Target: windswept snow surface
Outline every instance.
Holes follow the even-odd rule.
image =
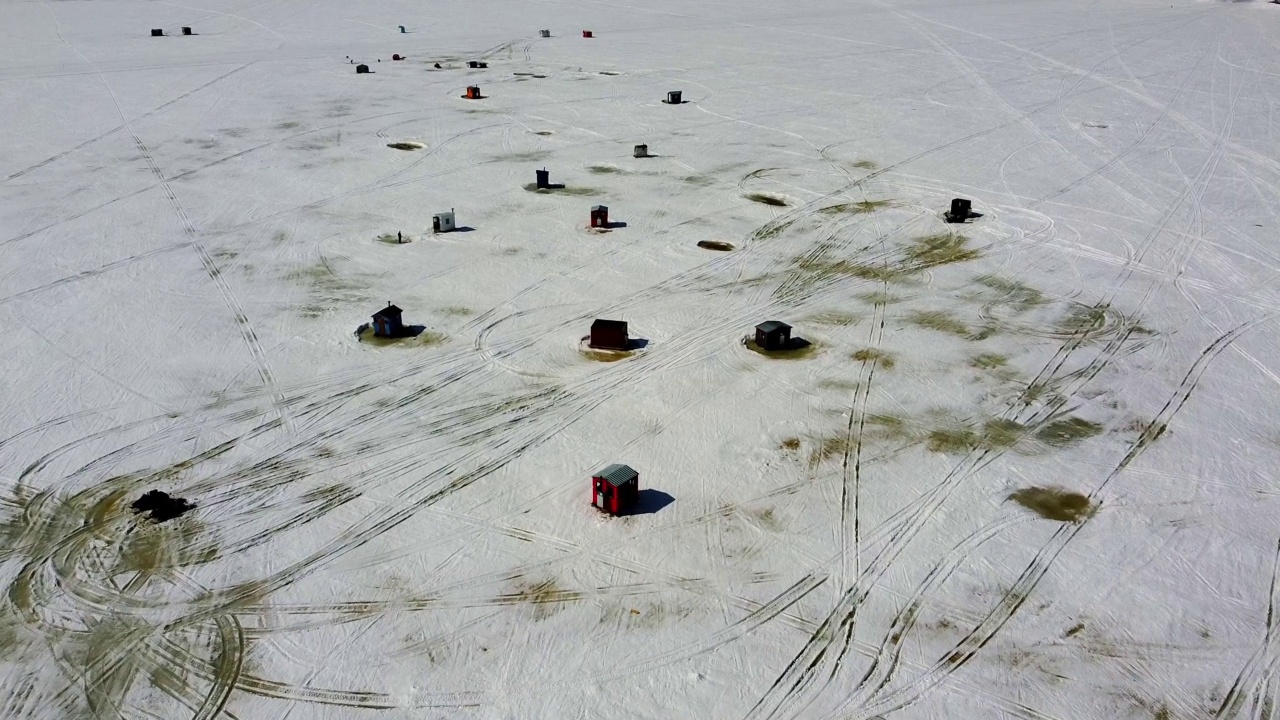
[[[1280,119],[1280,6],[1261,2],[802,0],[791,2],[284,2],[5,2],[0,7],[0,327],[4,327],[0,428],[0,718],[51,718],[721,718],[734,720],[916,718],[1274,718],[1280,686],[1280,628],[1275,628],[1280,456]],[[610,519],[587,505],[590,472],[617,461],[641,472],[642,512]],[[621,359],[584,354],[579,344],[594,318],[623,319],[646,345]],[[753,353],[741,340],[768,319],[786,320],[813,346],[784,358]],[[354,329],[390,301],[423,333],[390,345],[357,341]],[[161,525],[136,517],[128,505],[151,488],[193,501],[196,510]],[[972,198],[979,219],[951,226],[941,218],[952,197]],[[602,234],[586,228],[589,206],[606,203],[617,226]],[[431,235],[431,215],[453,207],[461,232]],[[543,166],[562,190],[527,190]]]

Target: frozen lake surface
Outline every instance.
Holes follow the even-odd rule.
[[[0,718],[173,718],[807,719],[935,718],[1273,720],[1280,690],[1277,593],[1280,421],[1280,5],[1261,2],[877,2],[335,2],[5,2],[1,8],[0,360]],[[590,474],[616,462],[640,472],[637,512],[610,518],[589,506]],[[595,318],[626,320],[635,347],[624,356],[590,350],[582,342]],[[809,347],[772,355],[743,342],[763,320],[784,320]],[[152,488],[194,503],[186,515],[157,524],[129,508]],[[412,335],[390,342],[355,332],[389,301],[402,308]],[[943,219],[952,198],[970,198],[977,216],[961,224]],[[433,215],[454,210],[459,231],[433,234]],[[611,228],[588,227],[593,205],[608,205]],[[556,189],[537,189],[533,171],[546,168]]]

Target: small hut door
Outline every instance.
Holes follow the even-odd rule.
[[[603,482],[597,481],[595,496],[595,503],[596,507],[603,510],[606,502],[605,495],[605,486]]]

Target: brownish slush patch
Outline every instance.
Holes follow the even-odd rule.
[[[1008,498],[1046,519],[1062,522],[1080,523],[1093,516],[1098,508],[1085,495],[1059,487],[1029,487],[1012,492]]]

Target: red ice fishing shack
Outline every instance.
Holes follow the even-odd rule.
[[[592,476],[592,505],[598,509],[613,515],[623,515],[635,506],[639,495],[637,471],[623,464],[612,464]]]

